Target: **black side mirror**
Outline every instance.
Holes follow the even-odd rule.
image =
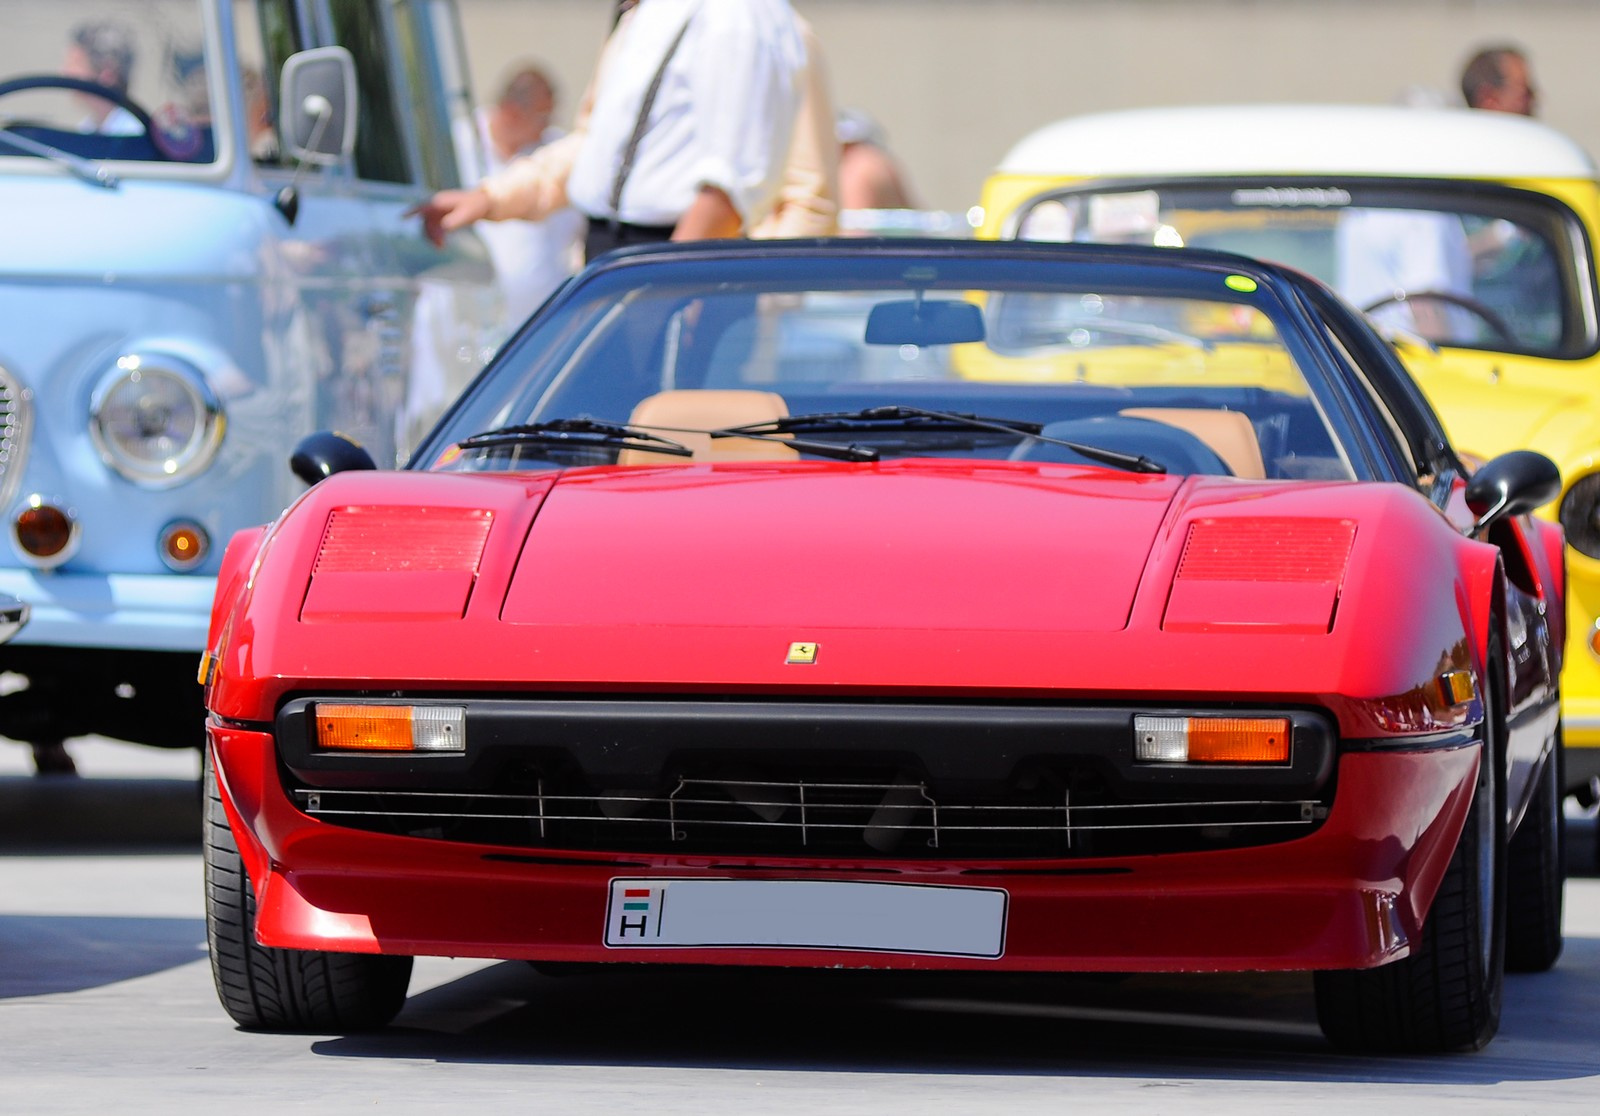
[[[1464,494],[1467,505],[1477,518],[1473,533],[1479,532],[1504,516],[1528,513],[1556,499],[1562,490],[1559,469],[1550,459],[1534,451],[1518,450],[1500,455],[1483,465],[1469,480]]]
[[[354,470],[374,470],[377,466],[368,452],[360,444],[337,432],[319,432],[308,436],[300,441],[291,455],[290,466],[295,475],[310,486],[336,473]]]

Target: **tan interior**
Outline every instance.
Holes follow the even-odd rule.
[[[789,415],[785,400],[777,393],[748,390],[682,390],[663,391],[640,400],[631,415],[628,423],[682,444],[693,452],[695,461],[784,460],[797,458],[796,451],[775,441],[746,438],[710,438],[704,431],[770,421]],[[618,463],[626,465],[681,463],[688,459],[672,455],[626,448],[619,453]]]
[[[1161,422],[1185,430],[1201,440],[1216,453],[1237,477],[1252,479],[1264,479],[1265,471],[1260,445],[1249,417],[1242,412],[1194,408],[1130,408],[1119,413],[1127,416]]]

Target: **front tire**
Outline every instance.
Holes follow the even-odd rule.
[[[285,949],[261,946],[254,940],[255,897],[227,820],[208,747],[203,763],[204,831],[203,850],[208,943],[213,977],[223,1007],[239,1026],[247,1030],[347,1033],[378,1028],[390,1022],[404,1005],[413,958]]]
[[[1505,959],[1505,798],[1500,726],[1501,690],[1495,682],[1486,695],[1482,754],[1474,796],[1460,839],[1410,956],[1372,969],[1316,972],[1314,980],[1319,1023],[1327,1038],[1340,1048],[1379,1053],[1434,1053],[1482,1049],[1495,1035],[1500,1019]],[[1501,661],[1493,646],[1488,660],[1492,667]]]
[[[1533,797],[1520,826],[1508,845],[1506,969],[1515,972],[1543,972],[1552,967],[1563,951],[1562,923],[1565,871],[1565,829],[1563,807],[1564,767],[1563,745],[1558,737],[1552,752],[1543,765]]]

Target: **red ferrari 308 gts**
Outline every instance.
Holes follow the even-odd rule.
[[[1558,677],[1563,585],[1559,528],[1528,515],[1559,491],[1554,466],[1524,451],[1467,470],[1383,341],[1313,279],[1240,257],[1192,250],[896,240],[651,247],[603,257],[536,314],[465,393],[404,469],[377,471],[363,450],[330,434],[306,439],[293,465],[313,485],[275,524],[239,535],[228,548],[201,674],[209,712],[205,857],[212,964],[223,1006],[244,1028],[342,1030],[385,1025],[403,1005],[413,956],[974,971],[1314,971],[1319,1022],[1336,1045],[1377,1050],[1477,1049],[1496,1033],[1504,969],[1545,969],[1559,954],[1562,881]]]

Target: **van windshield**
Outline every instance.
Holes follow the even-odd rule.
[[[1318,277],[1381,325],[1444,345],[1560,357],[1587,356],[1597,343],[1588,247],[1570,215],[1554,204],[1517,191],[1446,184],[1375,183],[1370,180],[1349,183],[1228,181],[1066,191],[1036,200],[1020,217],[1016,232],[1021,239],[1102,243],[1136,243],[1221,249],[1282,263]]]
[[[7,4],[4,36],[0,36],[0,157],[36,157],[61,161],[110,160],[157,163],[209,163],[217,157],[212,112],[218,111],[216,59],[208,59],[200,0],[52,0],[48,3]]]

